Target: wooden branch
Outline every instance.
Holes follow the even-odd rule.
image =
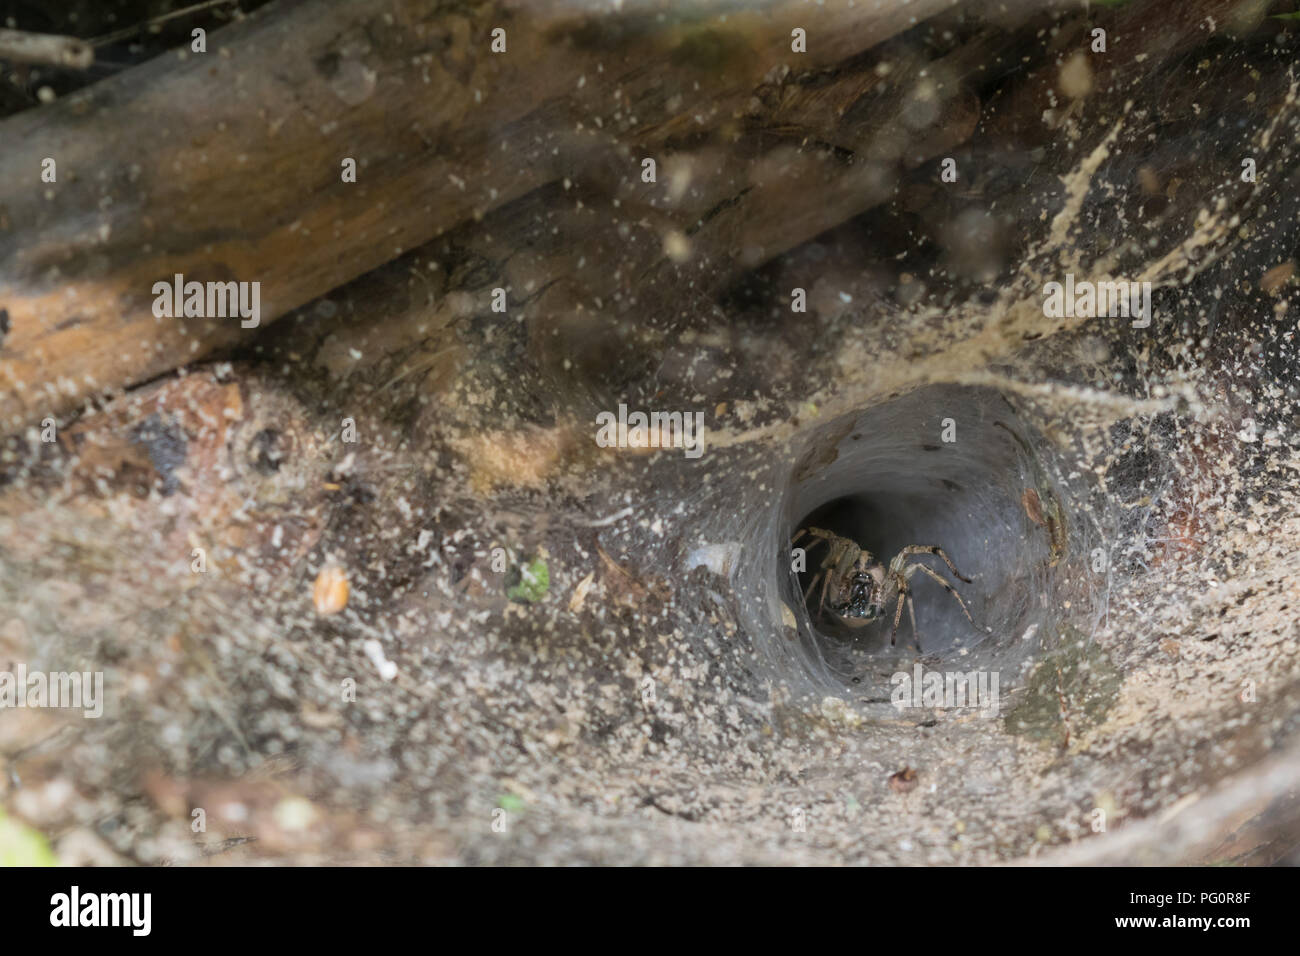
[[[155,317],[153,285],[181,273],[189,281],[259,282],[263,324],[463,222],[609,155],[620,141],[656,148],[695,130],[729,124],[773,65],[791,62],[790,30],[801,25],[811,37],[805,68],[836,62],[952,5],[950,0],[920,0],[904,7],[773,2],[738,11],[727,3],[694,4],[683,17],[662,21],[641,4],[618,22],[558,5],[437,3],[432,0],[367,0],[341,4],[284,1],[213,35],[207,54],[172,53],[43,109],[22,113],[0,125],[7,148],[0,163],[0,299],[8,328],[0,345],[0,427],[12,428],[73,407],[90,395],[145,380],[248,335],[235,319]],[[507,53],[490,53],[491,30],[507,29]],[[357,159],[358,183],[341,182],[343,158]],[[56,181],[40,180],[53,159]]]
[[[966,80],[1020,54],[1018,45],[1037,28],[1028,11],[1020,20],[1007,18],[937,58],[909,43],[888,44],[875,55],[811,74],[775,71],[747,93],[726,129],[706,129],[689,137],[680,129],[641,125],[635,132],[659,156],[659,181],[648,185],[631,173],[640,144],[612,143],[577,155],[566,177],[459,229],[331,293],[325,316],[308,307],[268,345],[281,360],[308,362],[363,390],[401,384],[446,382],[461,350],[449,328],[475,312],[486,314],[492,288],[508,291],[511,319],[523,320],[538,367],[568,379],[617,381],[620,361],[635,362],[654,349],[645,338],[679,326],[673,316],[704,316],[718,308],[720,294],[739,276],[908,189],[904,171],[963,147],[975,129],[981,104]],[[1051,68],[1032,72],[1015,110],[1000,109],[985,123],[1021,123],[1039,129],[1057,72]],[[1203,37],[1200,25],[1215,0],[1197,0],[1164,36],[1165,56],[1179,56]],[[1122,89],[1158,62],[1116,56],[1096,63],[1096,83]],[[1074,32],[1074,49],[1087,47],[1086,19],[1077,16],[1056,22],[1061,33]],[[984,142],[973,169],[998,165],[999,144]],[[1025,220],[1037,219],[1045,196],[1024,194]],[[782,287],[811,286],[815,277],[803,273]],[[1018,208],[1012,196],[997,201],[1006,214]],[[1072,160],[1063,153],[1059,173],[1064,174]],[[1148,9],[1133,15],[1147,19],[1159,13]],[[1134,32],[1146,21],[1125,23]],[[859,260],[858,274],[872,265]]]
[[[79,69],[87,68],[94,63],[94,49],[84,41],[74,37],[0,29],[0,60],[37,64],[42,64]]]

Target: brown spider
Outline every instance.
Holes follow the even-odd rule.
[[[957,591],[932,568],[918,563],[907,565],[907,558],[927,554],[939,556],[958,579],[969,584],[972,580],[961,575],[947,554],[938,546],[909,545],[903,548],[887,567],[851,540],[820,528],[808,527],[799,531],[791,540],[792,547],[805,533],[814,537],[806,552],[823,542],[829,547],[825,558],[810,582],[803,598],[806,604],[820,579],[822,583],[818,612],[819,618],[826,612],[829,595],[829,610],[836,620],[850,628],[863,627],[880,617],[888,603],[897,598],[890,644],[894,646],[903,608],[906,603],[918,649],[919,643],[909,580],[916,571],[922,571],[940,583],[957,601],[968,620],[974,623],[965,603]]]

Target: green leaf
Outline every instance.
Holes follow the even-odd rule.
[[[538,557],[519,568],[519,580],[507,589],[507,596],[510,600],[523,603],[533,603],[542,599],[549,589],[549,569],[543,557]]]
[[[520,797],[511,793],[504,793],[498,797],[497,802],[498,807],[505,810],[510,813],[519,813],[523,811],[526,805],[524,800]]]
[[[9,817],[0,808],[0,867],[17,867],[58,866],[58,860],[42,834]]]

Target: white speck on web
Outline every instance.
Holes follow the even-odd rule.
[[[375,666],[381,678],[386,681],[390,681],[394,679],[397,673],[397,665],[386,659],[382,646],[379,641],[371,639],[364,642],[363,649],[367,656]]]

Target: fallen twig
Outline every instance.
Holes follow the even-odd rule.
[[[89,44],[79,38],[50,34],[42,34],[16,30],[0,29],[0,58],[16,62],[50,65],[78,69],[86,69],[94,63],[94,50]]]

